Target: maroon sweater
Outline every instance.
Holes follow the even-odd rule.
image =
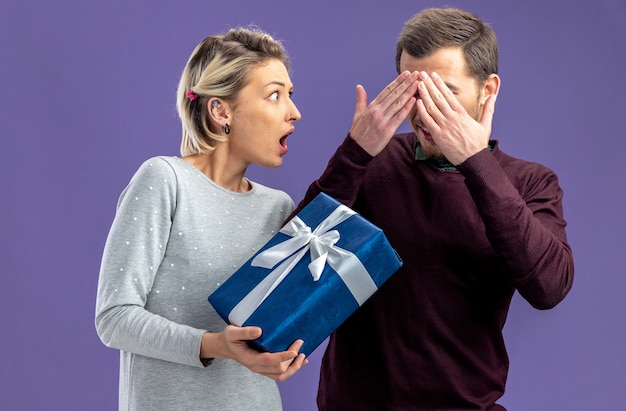
[[[539,309],[549,309],[561,301],[571,288],[573,279],[573,258],[567,242],[561,202],[562,192],[555,174],[544,166],[514,158],[500,151],[495,140],[493,152],[486,149],[469,158],[454,171],[439,170],[431,161],[415,161],[416,136],[412,133],[395,136],[384,151],[373,159],[349,136],[333,156],[321,178],[312,184],[295,213],[322,191],[351,207],[382,229],[404,262],[403,267],[396,273],[332,335],[322,361],[318,399],[319,410],[505,410],[495,402],[503,395],[508,369],[508,359],[502,332],[512,296],[516,290],[533,306]]]

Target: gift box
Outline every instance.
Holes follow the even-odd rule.
[[[301,351],[307,356],[312,352],[386,281],[403,264],[381,230],[349,208],[322,192],[290,221],[260,250],[207,298],[218,313],[227,323],[239,326],[260,326],[263,331],[262,336],[251,343],[259,350],[273,352],[285,351],[297,338],[305,341]]]

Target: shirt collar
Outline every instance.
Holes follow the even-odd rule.
[[[434,164],[436,168],[442,171],[454,171],[458,168],[451,163],[444,157],[440,159],[434,160],[427,158],[423,152],[420,144],[418,140],[416,143],[416,148],[415,161],[429,161]],[[492,142],[489,142],[488,147],[490,151],[493,151],[494,145]]]

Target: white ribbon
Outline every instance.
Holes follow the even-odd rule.
[[[279,231],[292,237],[260,253],[251,261],[251,265],[271,269],[282,261],[280,265],[270,273],[233,308],[228,317],[231,323],[241,326],[291,271],[309,250],[311,254],[311,262],[308,266],[314,281],[318,281],[324,269],[326,263],[338,273],[360,306],[378,289],[368,272],[356,255],[348,251],[335,246],[340,237],[339,231],[330,229],[357,213],[344,205],[340,205],[313,230],[307,226],[297,215]]]

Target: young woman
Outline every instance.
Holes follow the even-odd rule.
[[[160,156],[149,159],[141,166],[120,196],[115,217],[105,246],[100,273],[96,306],[96,327],[103,344],[121,351],[119,410],[281,410],[281,401],[275,381],[283,381],[299,370],[307,361],[299,351],[303,341],[298,340],[284,353],[260,353],[249,348],[246,341],[256,339],[263,332],[259,328],[227,326],[207,302],[208,295],[277,232],[294,207],[292,199],[285,193],[248,180],[244,175],[249,164],[278,168],[288,150],[286,141],[301,116],[291,97],[293,87],[288,72],[288,57],[282,45],[264,32],[239,28],[203,40],[194,50],[183,72],[177,92],[177,109],[182,122],[181,157]]]

